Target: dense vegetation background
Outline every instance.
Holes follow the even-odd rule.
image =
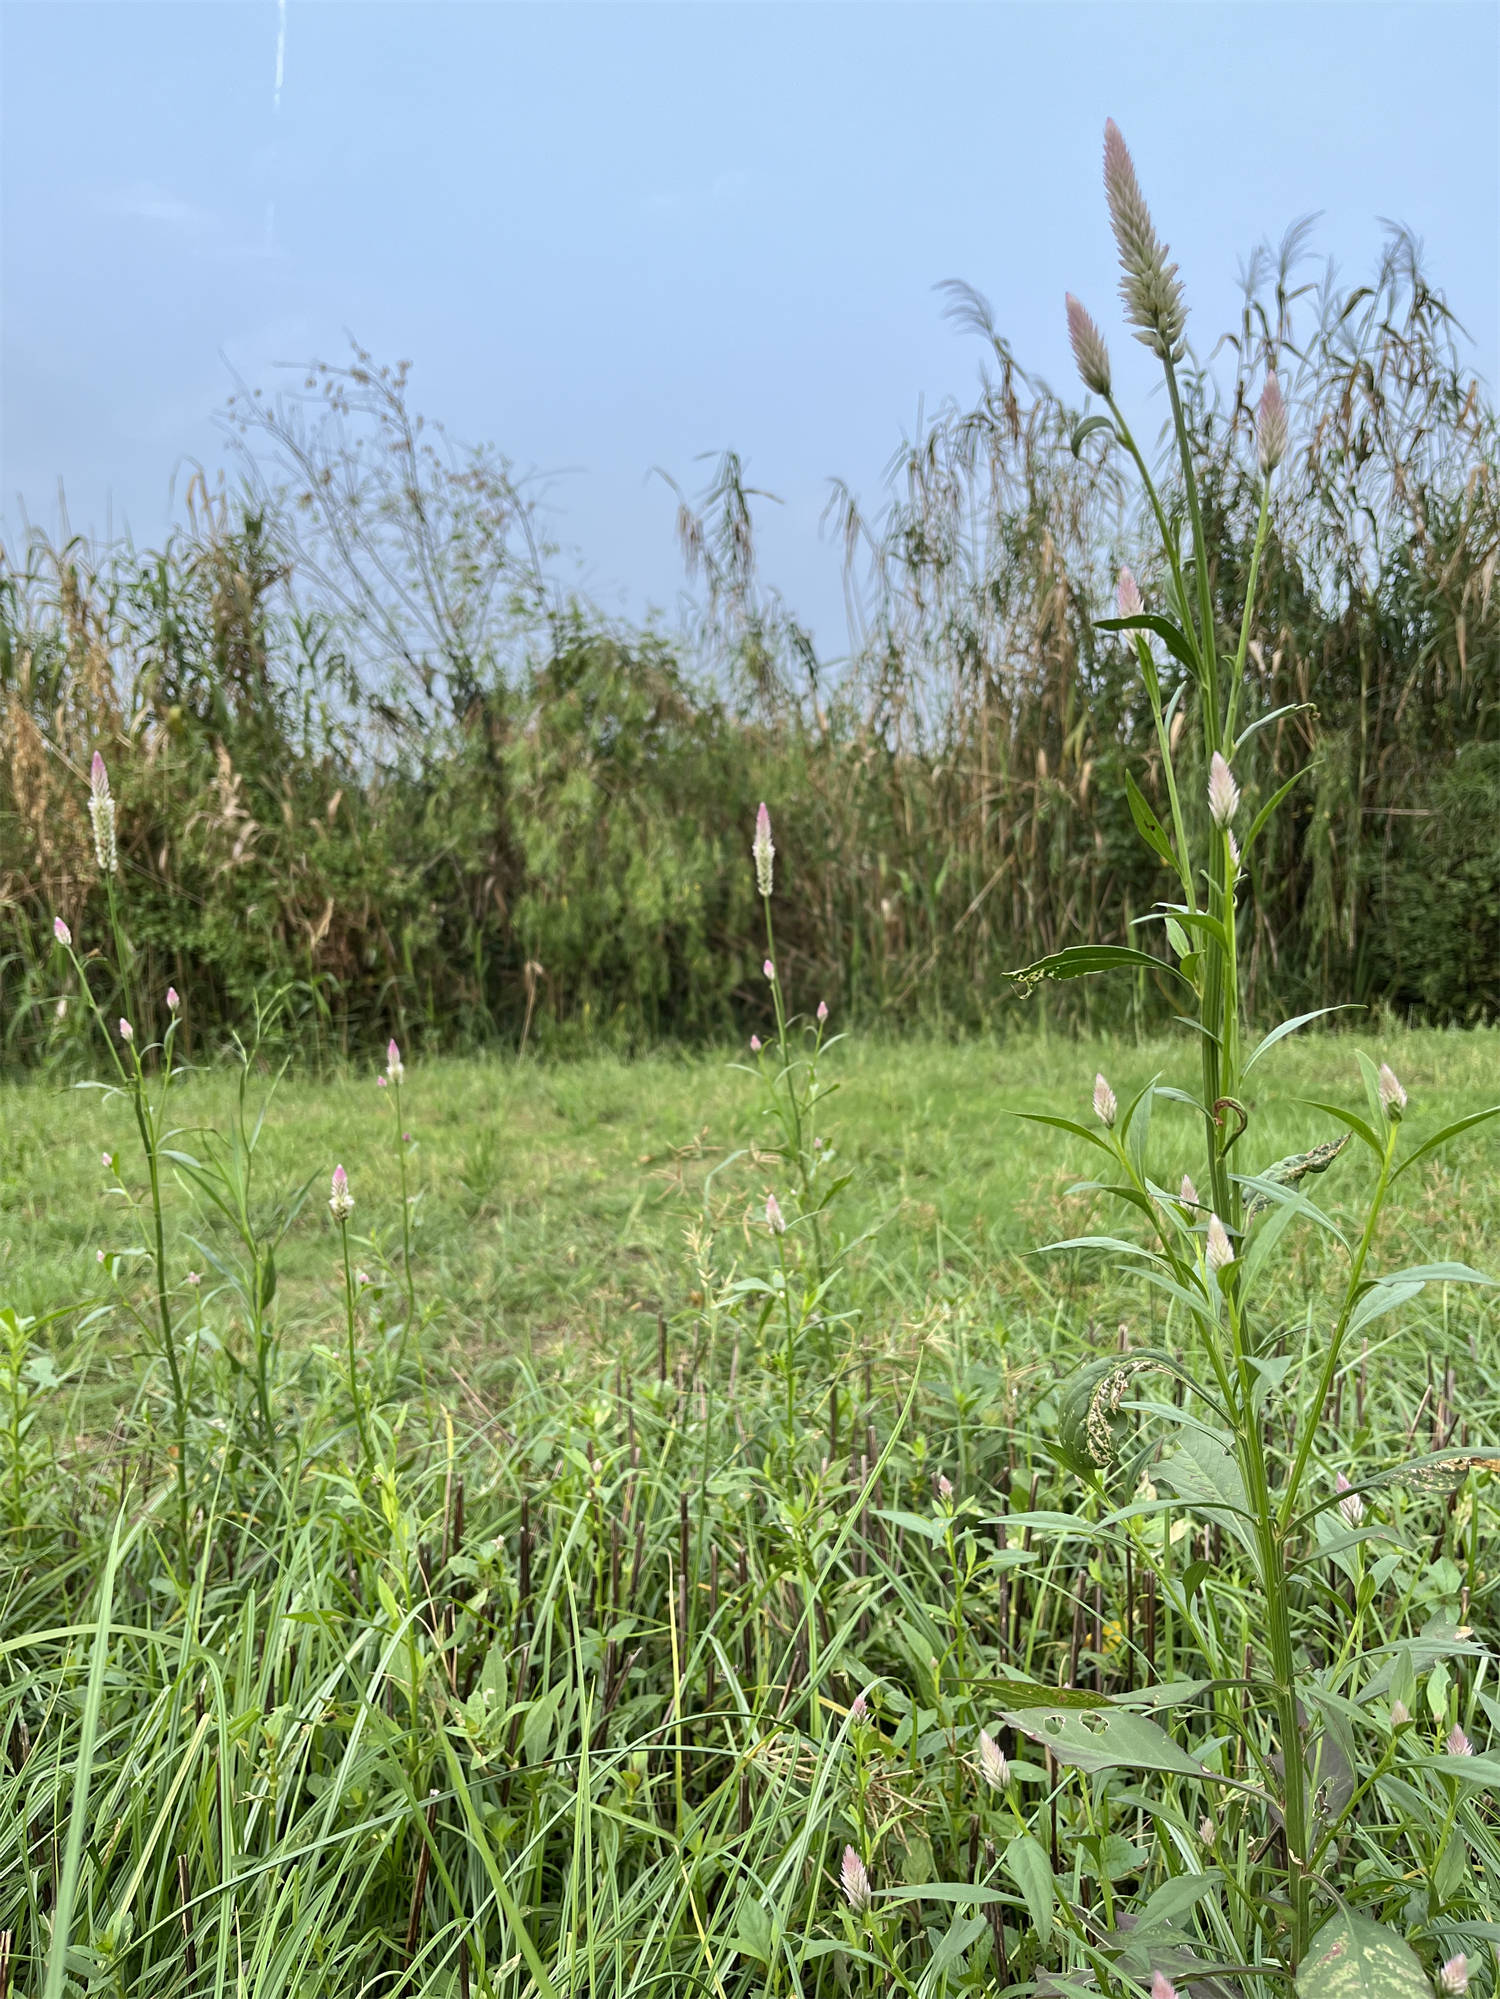
[[[103,747],[120,801],[122,860],[144,991],[183,990],[190,1046],[249,1014],[256,992],[288,983],[309,1047],[333,1050],[398,1031],[407,1043],[637,1043],[755,1026],[767,1007],[746,849],[757,799],[773,801],[785,894],[777,945],[799,989],[896,1022],[996,1024],[1017,1005],[1003,971],[1144,916],[1164,889],[1127,816],[1121,765],[1156,804],[1156,757],[1131,658],[1094,620],[1111,613],[1114,570],[1144,543],[1109,446],[1014,357],[977,295],[954,287],[951,306],[987,344],[983,387],[972,408],[947,408],[901,448],[879,517],[836,488],[830,513],[849,576],[849,654],[827,662],[756,568],[753,505],[732,455],[678,519],[699,613],[691,630],[623,629],[559,590],[529,496],[494,452],[461,450],[413,413],[404,368],[317,367],[284,399],[239,396],[229,409],[240,475],[189,489],[183,527],[160,553],[32,540],[0,565],[0,1030],[7,1059],[64,1060],[85,1028],[50,948],[55,912],[88,941],[101,915],[85,805],[88,758]],[[1500,507],[1495,412],[1409,239],[1394,234],[1370,283],[1301,285],[1296,234],[1248,267],[1244,318],[1190,377],[1220,602],[1239,598],[1258,506],[1246,391],[1274,358],[1292,402],[1295,448],[1279,482],[1252,656],[1256,732],[1235,763],[1253,811],[1315,750],[1317,763],[1255,851],[1253,1001],[1264,1012],[1355,998],[1440,1023],[1500,1016]],[[1084,983],[1034,999],[1062,1020],[1123,1002]],[[1146,974],[1125,1000],[1137,1021],[1165,1007]]]

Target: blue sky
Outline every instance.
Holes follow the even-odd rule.
[[[276,362],[341,358],[346,327],[382,358],[411,358],[415,401],[462,437],[489,440],[547,479],[556,535],[582,552],[578,580],[611,609],[673,608],[681,587],[671,496],[652,467],[698,482],[699,456],[732,444],[785,504],[766,519],[763,564],[833,653],[843,642],[838,553],[818,535],[829,475],[843,474],[867,501],[918,410],[975,386],[979,349],[944,320],[935,285],[957,275],[985,291],[1024,363],[1069,381],[1061,295],[1075,288],[1102,319],[1128,386],[1146,392],[1148,361],[1120,331],[1098,160],[1105,116],[1122,123],[1160,230],[1182,266],[1199,338],[1232,323],[1241,257],[1304,212],[1323,211],[1314,242],[1352,277],[1369,268],[1387,215],[1415,229],[1491,383],[1500,378],[1500,12],[1492,0],[1412,4],[918,4],[499,4],[482,0],[285,0],[282,88],[277,102],[278,0],[3,0],[0,503],[8,536],[22,512],[53,526],[61,478],[74,528],[160,537],[186,463],[222,459],[212,416],[230,390],[229,366],[269,387]]]

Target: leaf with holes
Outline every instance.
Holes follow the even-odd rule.
[[[1184,1775],[1223,1782],[1173,1740],[1161,1727],[1144,1716],[1119,1709],[1093,1713],[1039,1713],[1034,1710],[1015,1708],[1003,1711],[1002,1719],[1050,1750],[1058,1762],[1092,1773],[1122,1768]]]

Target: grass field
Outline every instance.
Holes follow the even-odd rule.
[[[258,1423],[232,1236],[180,1174],[166,1185],[167,1263],[191,1372],[191,1530],[179,1541],[163,1366],[141,1359],[153,1326],[124,1100],[32,1082],[0,1089],[0,1507],[9,1546],[0,1629],[0,1994],[717,1994],[1136,1990],[1163,1968],[1217,1999],[1276,1980],[1277,1912],[1242,1906],[1231,1885],[1257,1849],[1234,1729],[1242,1657],[1261,1640],[1233,1512],[1205,1497],[1123,1524],[1051,1456],[1061,1379],[1092,1351],[1184,1341],[1170,1303],[1100,1251],[1031,1253],[1050,1239],[1121,1227],[1098,1195],[1067,1192],[1090,1168],[1082,1143],[1010,1113],[1063,1103],[1085,1121],[1096,1068],[1125,1100],[1155,1075],[1190,1082],[1182,1048],[1017,1039],[995,1044],[837,1044],[825,1059],[827,1173],[852,1176],[828,1210],[826,1243],[767,1230],[766,1194],[789,1202],[748,1055],[533,1065],[413,1061],[403,1082],[416,1318],[406,1312],[393,1106],[369,1074],[280,1083],[255,1153],[257,1227],[310,1176],[310,1193],[275,1253],[273,1426]],[[1300,1629],[1339,1729],[1363,1730],[1393,1686],[1340,1679],[1348,1630],[1387,1635],[1424,1733],[1402,1750],[1400,1828],[1379,1789],[1333,1831],[1345,1872],[1433,1966],[1464,1947],[1486,1992],[1500,1858],[1489,1800],[1444,1774],[1441,1735],[1459,1721],[1481,1748],[1500,1728],[1492,1681],[1453,1628],[1494,1634],[1496,1485],[1485,1473],[1452,1499],[1383,1498],[1375,1546],[1320,1540],[1299,1584]],[[1357,1343],[1319,1439],[1319,1481],[1444,1441],[1500,1442],[1497,1312],[1486,1290],[1436,1281]],[[1289,1041],[1265,1059],[1244,1145],[1247,1171],[1329,1136],[1309,1097],[1359,1104],[1355,1046],[1394,1063],[1407,1087],[1409,1139],[1500,1097],[1500,1034],[1363,1033]],[[1186,1682],[1196,1768],[1164,1760],[1150,1777],[1029,1744],[1002,1691],[1018,1677],[1112,1694]],[[1448,1258],[1500,1270],[1500,1138],[1486,1125],[1404,1180],[1377,1247],[1384,1270]],[[1303,1230],[1271,1313],[1291,1369],[1315,1356],[1342,1250]],[[173,1150],[200,1159],[234,1114],[234,1078],[215,1072],[180,1084]],[[335,1162],[354,1189],[356,1405],[348,1376],[343,1262],[326,1195]],[[1158,1107],[1156,1178],[1172,1187],[1197,1146],[1186,1111]],[[1359,1211],[1369,1172],[1349,1156],[1316,1185],[1333,1219]],[[978,1729],[1010,1760],[998,1785]],[[782,1334],[791,1289],[813,1304]]]

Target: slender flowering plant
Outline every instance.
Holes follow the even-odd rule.
[[[1066,299],[1067,328],[1083,385],[1105,408],[1080,422],[1074,450],[1090,435],[1134,464],[1161,539],[1151,587],[1121,571],[1113,616],[1100,624],[1133,651],[1155,731],[1156,774],[1124,779],[1130,815],[1164,878],[1150,942],[1069,947],[1015,973],[1020,988],[1119,969],[1156,975],[1196,1032],[1197,1090],[1150,1085],[1126,1102],[1096,1077],[1093,1116],[1034,1114],[1105,1156],[1095,1194],[1118,1201],[1140,1233],[1079,1239],[1143,1274],[1186,1335],[1186,1350],[1130,1349],[1084,1363],[1059,1397],[1057,1456],[1110,1507],[1110,1523],[1184,1621],[1196,1616],[1144,1514],[1187,1498],[1247,1543],[1258,1573],[1244,1686],[1215,1710],[1214,1725],[1239,1746],[1220,1777],[1240,1811],[1263,1813],[1229,1923],[1246,1920],[1230,1953],[1294,1978],[1315,1949],[1352,1954],[1353,1945],[1316,1942],[1351,1900],[1368,1909],[1376,1892],[1368,1875],[1340,1884],[1345,1824],[1379,1774],[1359,1771],[1339,1794],[1319,1776],[1335,1754],[1357,1761],[1362,1735],[1333,1719],[1382,1686],[1390,1655],[1359,1653],[1355,1635],[1326,1672],[1327,1612],[1309,1555],[1324,1534],[1364,1537],[1368,1495],[1404,1481],[1423,1494],[1454,1489],[1474,1463],[1500,1460],[1457,1449],[1329,1477],[1318,1432],[1352,1334],[1414,1298],[1428,1281],[1484,1281],[1459,1263],[1377,1272],[1379,1225],[1392,1187],[1411,1166],[1500,1108],[1472,1113],[1403,1151],[1409,1098],[1395,1071],[1360,1054],[1364,1105],[1314,1104],[1330,1131],[1304,1154],[1267,1160],[1261,1140],[1266,1058],[1314,1013],[1279,1023],[1254,1041],[1246,1014],[1242,934],[1256,843],[1297,778],[1265,800],[1255,794],[1256,731],[1288,711],[1261,713],[1247,666],[1276,475],[1295,443],[1270,341],[1253,442],[1258,507],[1242,602],[1230,607],[1205,534],[1196,440],[1185,418],[1179,373],[1187,352],[1187,303],[1177,269],[1157,232],[1124,137],[1112,120],[1105,129],[1104,182],[1127,322],[1161,365],[1173,444],[1160,485],[1119,404],[1103,334],[1078,298]],[[1292,1227],[1320,1230],[1344,1262],[1338,1299],[1299,1379],[1276,1350],[1287,1307],[1267,1294],[1286,1278],[1279,1248]],[[1311,1188],[1354,1145],[1368,1154],[1373,1182],[1362,1224],[1350,1229],[1315,1203]],[[1182,1769],[1163,1727],[1136,1718],[1145,1735],[1106,1760],[1123,1769]],[[1158,1163],[1162,1126],[1184,1108],[1196,1122],[1197,1180]],[[1398,1966],[1383,1991],[1421,1976],[1405,1941],[1362,1915],[1361,1964],[1380,1951]],[[1187,1395],[1143,1401],[1142,1376],[1173,1374]],[[1165,1456],[1162,1432],[1177,1424],[1187,1441]],[[1390,1909],[1407,1907],[1405,1881],[1392,1877]],[[1005,1720],[1035,1730],[1036,1713],[1016,1709]],[[1171,1982],[1159,1972],[1153,1999],[1175,1999]],[[1211,1600],[1218,1584],[1210,1563],[1201,1585]],[[1457,1730],[1448,1756],[1468,1753]]]
[[[388,1042],[386,1068],[377,1081],[388,1089],[391,1105],[401,1200],[402,1264],[407,1313],[402,1338],[403,1346],[410,1333],[415,1311],[411,1242],[411,1199],[408,1182],[408,1154],[411,1136],[405,1131],[402,1110],[402,1089],[406,1072],[399,1045],[393,1036]]]

